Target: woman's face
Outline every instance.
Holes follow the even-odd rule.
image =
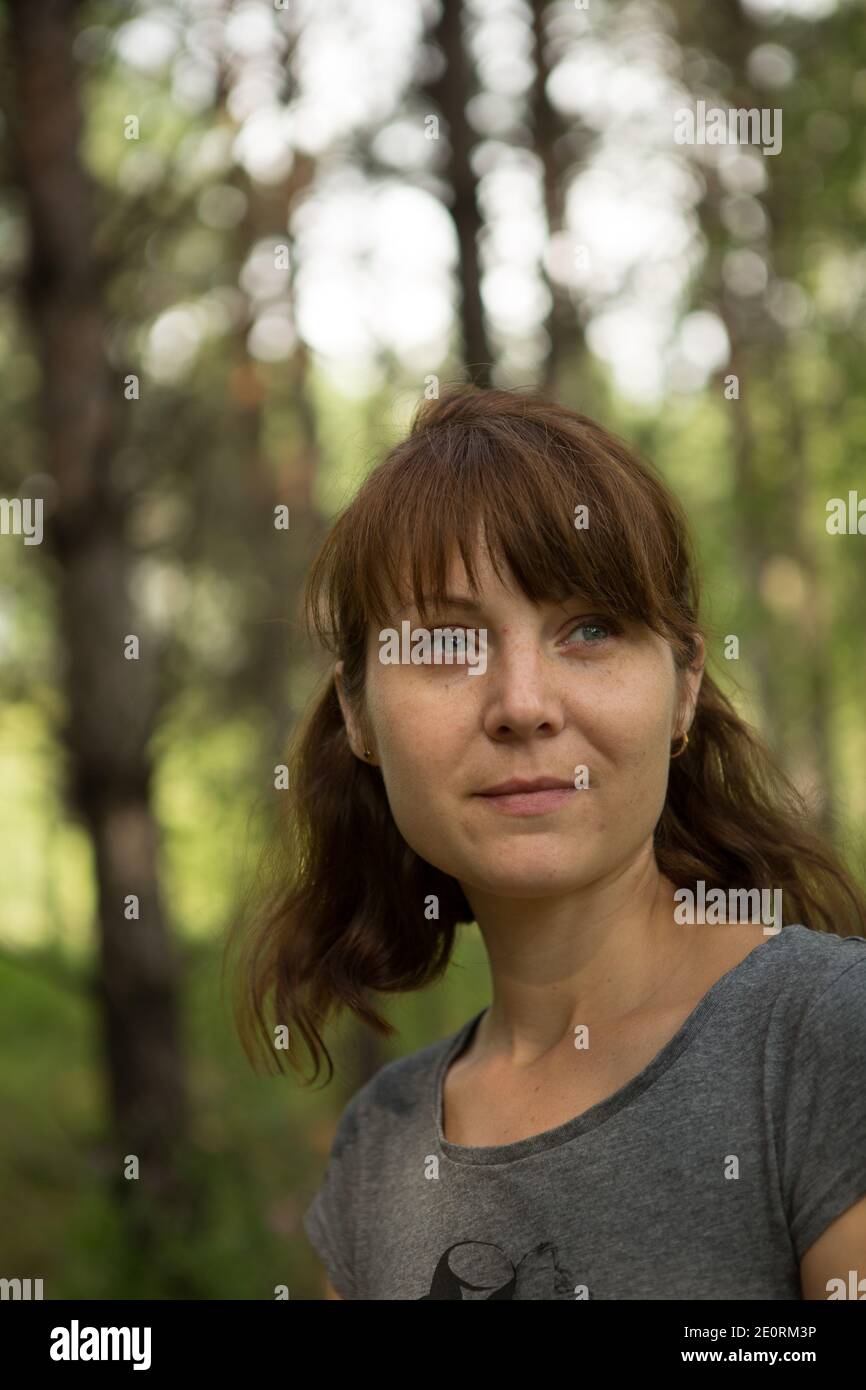
[[[368,640],[364,724],[355,723],[343,697],[337,664],[338,687],[352,747],[359,757],[367,745],[380,769],[394,820],[415,853],[460,882],[465,891],[524,898],[548,896],[588,886],[625,865],[649,844],[665,801],[671,742],[690,724],[702,672],[690,669],[678,683],[671,647],[643,625],[618,621],[576,594],[572,602],[534,606],[515,588],[502,586],[483,552],[477,610],[446,601],[431,606],[428,630],[438,627],[486,628],[486,670],[473,675],[468,664],[382,664],[378,630]],[[480,794],[511,778],[531,780],[546,776],[561,780],[569,789],[550,810],[544,802],[505,803]],[[449,574],[448,593],[473,601],[459,559]],[[391,625],[399,634],[403,620],[420,629],[418,612],[412,606],[392,614]]]

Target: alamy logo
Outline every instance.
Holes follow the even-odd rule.
[[[826,504],[826,529],[829,534],[836,535],[841,534],[866,535],[866,497],[860,498],[856,490],[848,490],[847,508],[843,498],[831,498]]]
[[[43,498],[0,498],[0,534],[7,534],[24,535],[24,545],[39,545],[43,538]]]
[[[151,1327],[102,1327],[86,1326],[80,1329],[78,1320],[73,1318],[70,1327],[57,1326],[51,1332],[50,1358],[56,1361],[132,1361],[134,1370],[149,1369],[151,1364]]]
[[[696,880],[696,893],[687,888],[676,889],[674,896],[676,906],[673,919],[679,924],[758,923],[764,924],[765,935],[777,932],[782,929],[782,889],[772,889],[773,913],[770,913],[770,889],[730,889],[712,888],[707,892],[705,880]]]
[[[0,1278],[0,1300],[43,1300],[43,1279]]]
[[[849,1269],[847,1287],[844,1279],[840,1277],[831,1278],[825,1285],[829,1301],[849,1299],[859,1301],[866,1300],[866,1277],[860,1279],[858,1271]]]
[[[778,108],[725,109],[718,107],[707,107],[706,101],[698,100],[696,112],[687,107],[677,110],[674,117],[675,124],[674,135],[677,144],[706,145],[750,144],[763,146],[763,155],[777,155],[782,149],[782,110]]]
[[[469,665],[469,675],[483,674],[486,669],[486,629],[444,627],[431,630],[423,628],[412,629],[410,620],[403,620],[399,634],[394,628],[382,629],[379,634],[380,647],[379,658],[381,664],[428,664]],[[476,652],[476,634],[478,639],[478,649]]]

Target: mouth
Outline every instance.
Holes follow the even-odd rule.
[[[562,807],[576,793],[573,784],[551,777],[545,777],[530,781],[512,779],[477,795],[479,800],[496,811],[514,815],[536,815],[549,813]]]

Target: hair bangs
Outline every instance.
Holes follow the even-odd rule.
[[[638,474],[622,466],[612,451],[595,449],[592,442],[540,428],[534,421],[448,423],[409,437],[365,483],[351,509],[351,606],[355,623],[389,627],[404,606],[413,603],[425,625],[429,625],[428,600],[449,590],[449,567],[459,554],[471,593],[478,595],[478,563],[483,545],[495,574],[505,586],[513,580],[530,602],[561,601],[578,594],[617,616],[638,621],[668,636],[670,611],[678,597],[676,530]]]

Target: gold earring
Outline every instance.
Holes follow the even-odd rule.
[[[670,756],[672,759],[680,756],[685,750],[689,741],[689,736],[687,732],[685,732],[682,737],[683,739],[681,747],[675,753],[671,753]]]
[[[364,757],[368,759],[371,755],[371,750],[365,748],[364,753]]]

